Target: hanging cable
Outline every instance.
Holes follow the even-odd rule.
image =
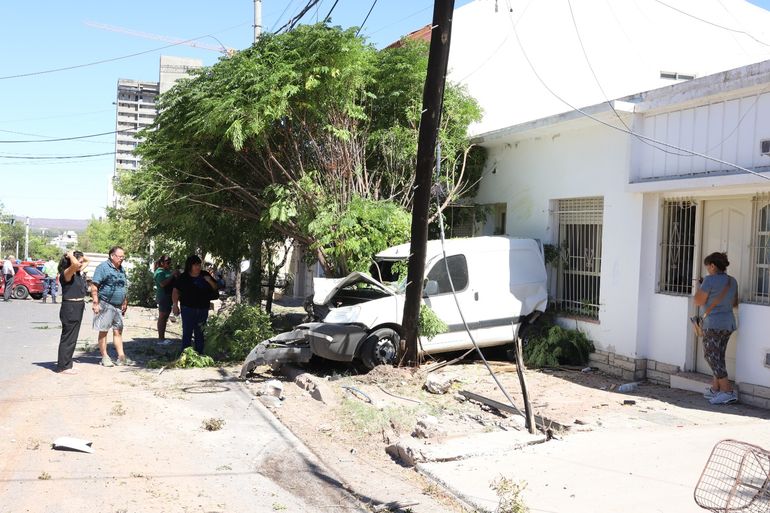
[[[334,3],[329,11],[323,20],[323,23],[327,23],[328,22],[330,18],[332,13],[337,5],[339,1],[340,0],[335,0]]]
[[[512,407],[520,416],[525,417],[525,415],[516,405],[512,398],[499,380],[483,354],[478,344],[475,340],[468,325],[459,302],[448,265],[445,244],[445,233],[443,220],[443,216],[439,214],[440,241],[444,265],[450,287],[456,306],[464,327],[476,351],[498,387],[501,391]],[[441,149],[440,142],[437,146],[436,166],[437,170],[436,175],[440,176]],[[514,343],[518,333],[517,325],[514,329]],[[543,433],[547,432],[544,426],[540,425],[539,427]]]
[[[126,129],[87,135],[60,138],[56,138],[33,140],[0,140],[0,144],[21,143],[45,143],[52,142],[69,141],[90,138],[121,133],[133,130],[133,129]],[[4,130],[0,130],[0,132],[9,132]]]
[[[0,159],[8,159],[31,160],[54,160],[65,159],[88,158],[104,156],[109,155],[115,155],[115,152],[108,152],[104,153],[95,154],[75,155],[67,155],[45,156],[39,156],[11,155],[0,155]]]
[[[357,37],[365,25],[378,0],[374,0],[368,12],[361,25],[355,34]]]
[[[607,127],[662,146],[684,152],[690,155],[697,156],[744,172],[766,180],[770,181],[770,177],[736,164],[695,151],[649,137],[604,121],[573,105],[555,92],[544,80],[539,74],[524,48],[518,33],[513,25],[512,27],[513,33],[524,58],[534,75],[541,84],[550,94],[563,103],[572,110]],[[507,0],[509,8],[509,20],[513,22],[510,16],[511,11],[510,4],[510,0]]]

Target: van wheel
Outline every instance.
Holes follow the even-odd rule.
[[[13,298],[20,300],[25,299],[28,297],[29,292],[26,286],[22,285],[17,286],[12,289],[13,294]]]
[[[391,365],[396,361],[398,345],[400,341],[400,336],[395,330],[387,328],[382,328],[373,332],[364,341],[360,353],[360,359],[366,369],[370,370],[379,365]]]

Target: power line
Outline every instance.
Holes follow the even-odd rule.
[[[326,23],[330,18],[332,13],[337,5],[339,1],[340,0],[335,0],[334,3],[329,11],[323,20],[323,23]]]
[[[95,154],[75,155],[67,155],[45,156],[36,156],[14,155],[0,155],[0,159],[8,159],[31,160],[56,160],[65,159],[88,158],[104,156],[109,155],[115,155],[115,152],[108,152],[104,153]]]
[[[511,24],[514,35],[523,56],[534,75],[544,88],[553,96],[574,111],[607,127],[665,147],[670,148],[722,164],[761,178],[770,181],[770,176],[767,176],[734,163],[728,162],[705,154],[664,142],[606,122],[573,105],[556,93],[544,80],[538,73],[524,47],[511,17],[512,9],[510,4],[510,0],[506,0],[508,7],[508,18]]]
[[[732,28],[721,25],[699,17],[668,4],[660,0],[653,0],[662,5],[691,18],[721,29],[732,32],[744,35],[764,46],[770,46],[769,44],[757,38],[747,31]]]
[[[356,33],[357,37],[365,25],[378,0],[374,0],[367,14],[359,28]]]
[[[7,143],[41,143],[65,141],[84,139],[126,132],[134,130],[135,129],[128,129],[118,130],[94,134],[59,138],[54,138],[34,140],[0,140],[0,144]],[[0,130],[0,132],[19,133],[4,130]],[[21,134],[24,135],[31,135],[36,136],[35,134]],[[44,137],[43,135],[38,137]]]
[[[0,76],[0,80],[4,80],[34,76],[82,68],[116,61],[156,52],[164,49],[173,47],[209,37],[213,37],[210,33],[199,37],[192,38],[167,45],[149,50],[112,58],[87,63],[47,70],[26,73],[6,76]],[[238,26],[244,25],[240,23]]]

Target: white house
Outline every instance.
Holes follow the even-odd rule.
[[[597,346],[594,363],[629,380],[645,377],[658,382],[702,390],[680,371],[710,374],[687,318],[695,312],[692,299],[697,278],[706,274],[701,260],[712,251],[728,251],[731,273],[739,280],[741,301],[737,311],[739,326],[728,349],[728,373],[738,383],[743,402],[770,408],[770,228],[770,60],[770,13],[738,0],[621,0],[610,2],[559,0],[538,2],[479,0],[455,11],[450,60],[451,78],[464,82],[485,108],[485,119],[474,128],[477,143],[488,149],[488,160],[476,201],[493,207],[494,216],[478,231],[540,238],[561,248],[561,259],[550,290],[563,324],[586,331]]]

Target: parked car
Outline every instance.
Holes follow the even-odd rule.
[[[420,336],[420,351],[427,354],[473,348],[471,336],[481,348],[512,343],[519,326],[545,311],[547,304],[546,272],[541,244],[534,240],[497,236],[447,240],[442,248],[440,240],[427,243],[423,301],[448,327],[447,331],[430,339]],[[313,355],[336,361],[357,362],[370,369],[377,365],[394,363],[403,331],[401,324],[406,288],[406,268],[411,246],[405,243],[376,254],[370,274],[355,272],[342,279],[315,279],[314,284],[313,311],[323,317],[322,321],[300,324],[293,330],[257,344],[244,362],[241,375],[245,376],[258,365],[309,361]]]
[[[16,299],[24,299],[30,296],[35,299],[42,298],[44,287],[43,282],[44,274],[35,267],[34,264],[27,262],[13,265],[15,272],[12,293],[12,297]],[[4,278],[3,282],[0,286],[0,294],[4,293],[5,287]]]

